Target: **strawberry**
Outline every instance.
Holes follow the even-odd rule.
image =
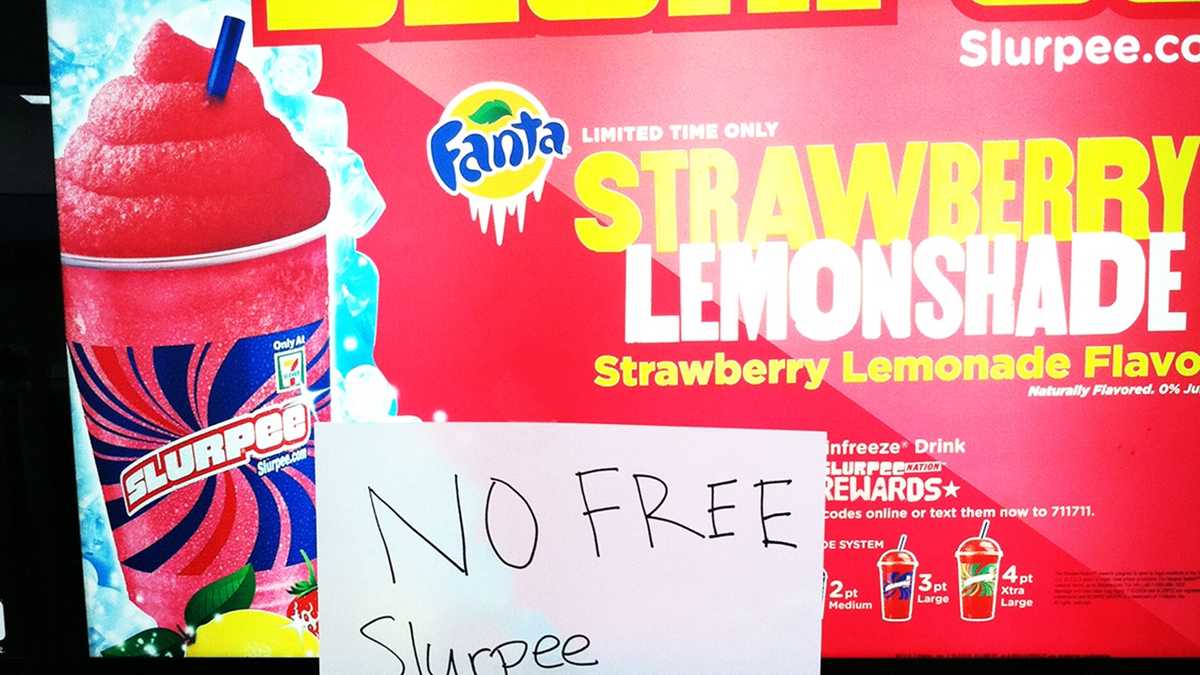
[[[298,582],[289,588],[289,593],[295,597],[288,606],[287,617],[294,621],[304,623],[310,632],[319,638],[319,624],[318,585],[315,571],[311,561],[305,552],[301,549],[309,575],[308,579]]]

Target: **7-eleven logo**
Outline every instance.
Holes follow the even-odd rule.
[[[276,388],[278,392],[284,392],[302,388],[306,383],[306,362],[304,349],[297,349],[275,354],[275,372]]]

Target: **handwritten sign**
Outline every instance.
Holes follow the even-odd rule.
[[[819,672],[824,433],[550,424],[331,424],[318,427],[318,532],[320,552],[322,672],[421,675],[648,674],[811,673]]]

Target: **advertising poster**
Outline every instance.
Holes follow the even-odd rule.
[[[823,655],[830,657],[1039,655],[1200,656],[1200,567],[1189,554],[1196,533],[1199,259],[1189,235],[1200,217],[1200,2],[1133,0],[612,0],[603,4],[554,0],[309,2],[298,0],[49,0],[52,100],[79,498],[91,645],[94,655],[316,655],[320,649],[313,428],[317,421],[560,422],[826,431]]]

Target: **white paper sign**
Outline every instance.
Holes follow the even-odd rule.
[[[556,424],[330,424],[317,428],[321,672],[423,675],[597,675],[818,673],[819,667],[824,445],[824,433]]]

